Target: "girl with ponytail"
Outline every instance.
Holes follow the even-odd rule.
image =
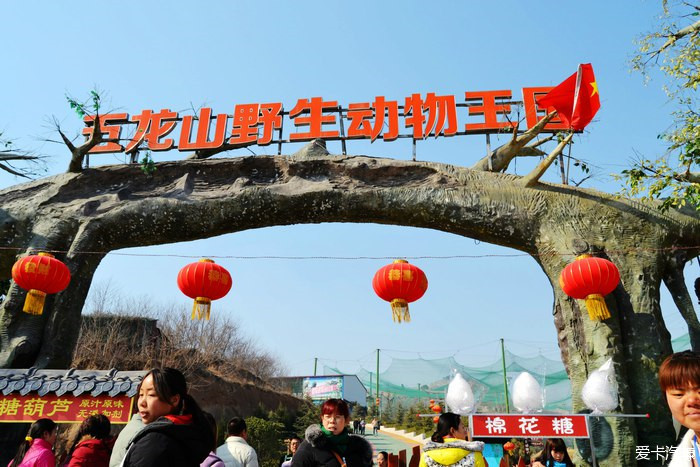
[[[431,435],[431,440],[424,445],[423,454],[420,460],[419,467],[436,467],[463,466],[486,467],[486,463],[482,454],[484,443],[475,441],[466,441],[468,433],[459,415],[449,412],[445,412],[439,418],[436,431]]]
[[[52,449],[57,437],[57,424],[50,419],[46,418],[36,420],[31,426],[28,433],[18,450],[15,457],[7,467],[55,467],[56,461],[55,456]]]
[[[138,409],[145,426],[133,439],[122,464],[126,467],[133,466],[199,466],[207,457],[215,441],[211,429],[198,404],[188,393],[185,377],[179,370],[168,367],[152,369],[146,374],[139,388]]]

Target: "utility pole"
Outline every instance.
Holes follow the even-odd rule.
[[[313,376],[316,376],[317,374],[317,363],[318,359],[316,356],[314,359],[314,369]]]
[[[506,413],[509,413],[509,395],[507,382],[506,369],[505,357],[504,346],[504,340],[502,337],[500,340],[501,344],[502,362],[502,366],[504,386],[505,401],[506,409]]]

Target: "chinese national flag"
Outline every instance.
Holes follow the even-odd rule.
[[[537,104],[542,108],[555,109],[562,122],[575,131],[583,130],[591,121],[600,107],[600,102],[597,84],[591,64],[581,64],[576,72],[545,95],[536,99]]]

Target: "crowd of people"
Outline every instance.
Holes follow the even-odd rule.
[[[116,439],[110,438],[111,424],[104,415],[91,415],[80,426],[76,438],[64,459],[56,459],[53,449],[57,436],[57,424],[46,417],[32,423],[28,433],[8,467],[54,467],[58,465],[70,467],[90,466],[95,467],[197,466],[220,467],[229,466],[218,455],[226,445],[216,448],[216,424],[213,416],[203,411],[188,392],[186,379],[181,372],[173,368],[150,370],[145,376],[139,388],[137,406],[138,410]],[[250,464],[240,463],[239,467],[258,467],[254,451]]]
[[[110,436],[111,424],[105,415],[91,415],[82,423],[65,459],[56,459],[53,448],[57,438],[58,426],[52,419],[43,418],[34,422],[8,467],[53,467],[57,465],[69,467],[180,467],[259,467],[257,454],[249,444],[247,426],[244,419],[235,416],[227,423],[227,437],[222,445],[216,446],[217,429],[214,417],[203,411],[188,392],[186,379],[179,370],[172,368],[155,368],[146,374],[139,387],[137,405],[138,411],[127,424],[116,439]],[[330,399],[321,406],[321,422],[308,427],[304,440],[293,436],[289,443],[289,452],[280,462],[281,467],[294,467],[326,465],[335,467],[356,466],[371,466],[373,459],[372,447],[363,436],[349,433],[350,417],[348,404],[340,399]],[[363,430],[363,424],[358,424],[358,432]]]
[[[52,419],[42,418],[33,422],[8,467],[77,467],[82,466],[105,467],[177,467],[181,466],[226,467],[259,467],[256,451],[249,444],[246,421],[236,416],[228,422],[226,442],[217,447],[217,427],[213,415],[203,411],[188,392],[186,379],[180,371],[172,368],[150,370],[143,379],[138,392],[138,411],[115,439],[110,436],[111,426],[105,415],[92,415],[82,422],[64,459],[56,459],[53,448],[57,438],[58,426]],[[280,459],[279,467],[371,467],[374,459],[372,446],[364,437],[364,421],[351,419],[348,403],[341,399],[329,399],[321,405],[320,423],[314,423],[305,430],[304,438],[292,437],[289,441],[287,454]],[[693,467],[700,456],[696,432],[700,434],[700,353],[686,351],[670,355],[659,368],[659,382],[672,415],[687,431],[675,451],[669,467]],[[419,467],[488,466],[483,454],[484,442],[469,440],[469,433],[459,415],[448,412],[439,417],[436,430],[424,446]],[[564,440],[548,438],[541,453],[532,460],[531,467],[574,467]],[[375,456],[378,467],[388,467],[389,453],[382,451]],[[376,419],[372,421],[375,435],[380,424]]]

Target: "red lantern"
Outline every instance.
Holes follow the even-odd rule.
[[[67,287],[70,281],[70,272],[66,265],[48,253],[41,252],[36,255],[27,256],[17,261],[12,267],[12,278],[18,286],[28,291],[23,308],[23,311],[29,314],[38,315],[42,314],[46,295],[58,293]]]
[[[441,413],[442,411],[442,409],[439,404],[435,404],[431,409],[434,413]]]
[[[378,270],[373,279],[372,285],[376,294],[382,299],[391,303],[393,320],[400,323],[402,320],[409,323],[410,319],[408,303],[415,301],[421,298],[427,289],[428,284],[426,276],[422,270],[404,260],[395,260],[394,263],[385,266]]]
[[[435,404],[435,400],[434,399],[430,399],[429,401],[430,405],[431,406]]]
[[[202,259],[198,262],[192,263],[187,265],[180,270],[177,279],[178,286],[183,293],[194,300],[192,312],[192,319],[200,319],[204,318],[209,321],[210,316],[211,302],[223,297],[230,291],[232,284],[232,278],[227,270],[210,259]]]
[[[439,416],[435,416],[433,419],[433,423],[437,424],[439,420]]]
[[[503,447],[504,450],[509,452],[510,454],[515,448],[515,444],[509,441],[504,444]]]
[[[560,276],[559,281],[561,287],[565,294],[576,299],[585,299],[586,307],[591,320],[605,320],[611,316],[603,298],[616,288],[620,280],[619,272],[614,263],[602,258],[593,257],[587,254],[577,257],[575,261],[565,267]]]

